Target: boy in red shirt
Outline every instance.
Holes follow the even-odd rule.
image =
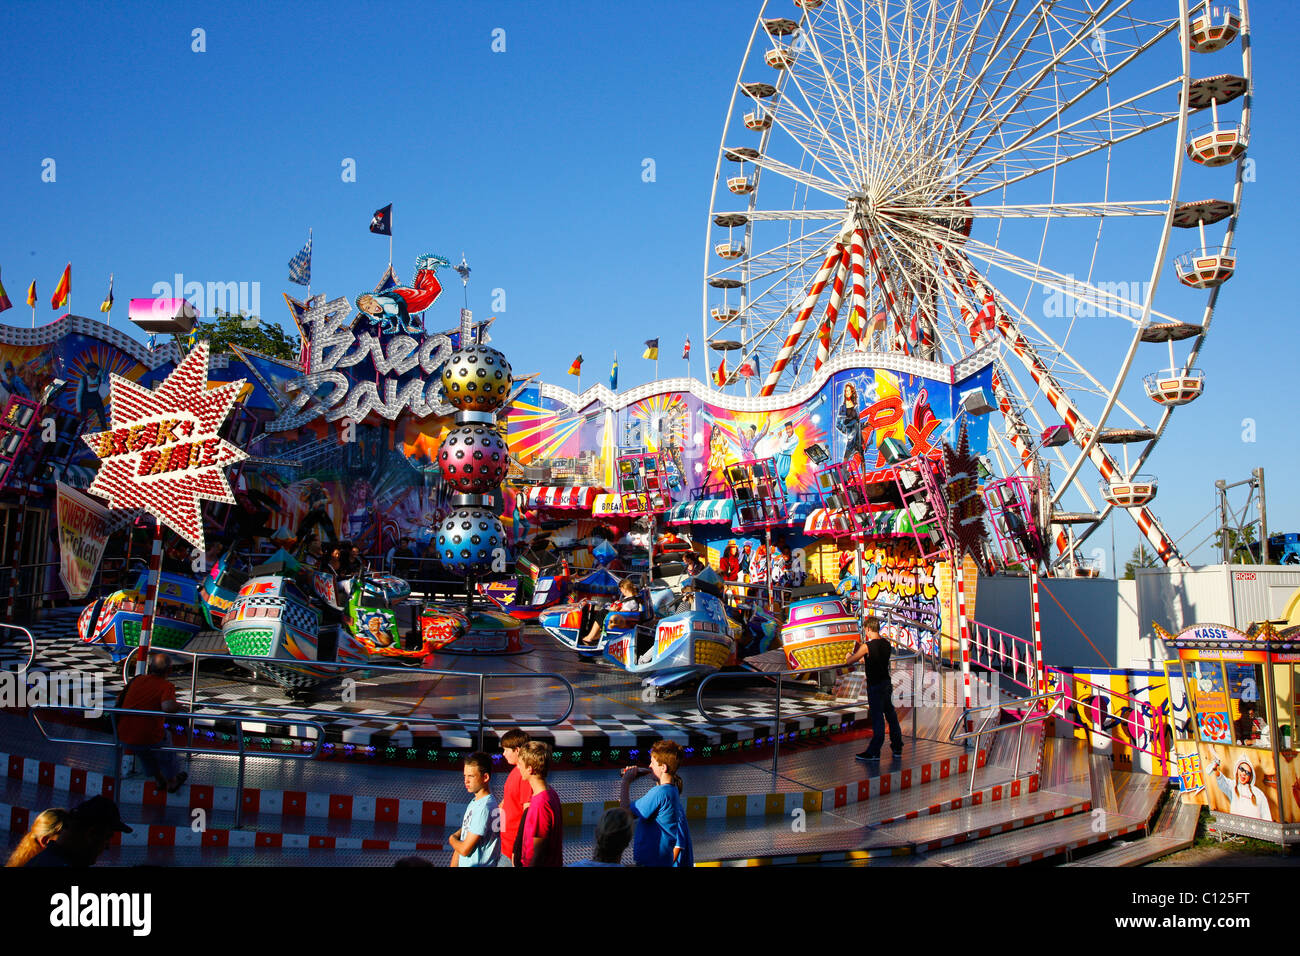
[[[163,716],[126,715],[117,717],[118,736],[127,751],[139,756],[147,772],[153,776],[159,788],[175,794],[189,776],[184,772],[176,773],[173,753],[158,749],[167,742]],[[161,654],[153,654],[150,659],[147,672],[132,679],[125,689],[120,707],[130,710],[161,711],[168,713],[178,712],[181,708],[177,701],[175,688],[167,678],[170,666],[170,659]]]
[[[562,808],[557,793],[547,786],[546,778],[550,749],[546,743],[531,741],[519,752],[518,765],[521,776],[531,789],[532,797],[526,809],[520,832],[520,863],[526,867],[558,867],[563,865],[562,838]]]
[[[504,865],[520,865],[514,859],[514,847],[524,808],[531,800],[532,792],[521,776],[518,764],[519,750],[531,741],[529,735],[519,728],[514,728],[502,736],[501,745],[506,762],[512,767],[505,783],[502,801],[499,810],[501,817],[501,857]]]

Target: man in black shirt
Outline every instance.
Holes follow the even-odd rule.
[[[891,644],[880,636],[880,620],[870,615],[864,622],[863,629],[865,638],[845,662],[846,667],[865,659],[865,670],[872,729],[872,738],[867,750],[856,755],[856,759],[870,761],[878,760],[884,741],[885,722],[888,721],[891,749],[895,757],[900,756],[903,748],[902,732],[892,700],[892,684],[889,665],[892,649]]]

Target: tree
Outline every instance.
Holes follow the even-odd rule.
[[[198,321],[195,333],[195,338],[209,340],[211,353],[229,352],[232,344],[269,356],[295,362],[299,352],[298,342],[290,337],[280,326],[262,321],[256,316],[248,317],[242,313],[234,314],[218,311],[211,321]]]
[[[1123,578],[1128,581],[1135,578],[1137,568],[1157,567],[1157,555],[1153,552],[1146,552],[1144,544],[1139,544],[1134,550],[1125,565]]]
[[[1231,563],[1240,564],[1250,564],[1259,563],[1259,549],[1257,539],[1257,524],[1253,522],[1240,529],[1229,527],[1216,532],[1214,544],[1220,555],[1224,552],[1225,536]]]

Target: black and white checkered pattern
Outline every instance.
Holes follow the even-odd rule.
[[[498,731],[488,727],[486,744],[491,746],[504,729],[516,725],[556,747],[592,750],[647,748],[659,739],[671,739],[690,747],[714,747],[772,735],[773,702],[765,700],[710,704],[711,713],[723,722],[709,724],[694,706],[693,691],[656,703],[627,703],[625,710],[599,714],[583,714],[581,699],[590,674],[589,665],[576,664],[570,677],[579,693],[579,703],[565,723],[548,728],[529,721],[549,720],[555,713],[517,710],[503,716],[495,710],[488,713]],[[447,719],[464,725],[420,725],[408,730],[400,714],[383,708],[384,699],[363,699],[351,704],[324,697],[307,705],[317,712],[309,717],[325,726],[327,741],[364,747],[417,747],[423,749],[463,748],[475,745],[477,712],[468,707],[445,713]],[[112,666],[105,651],[79,642],[74,634],[77,609],[60,609],[29,625],[38,646],[33,670],[77,669],[102,674],[110,700],[121,688],[121,668]],[[264,684],[244,683],[235,678],[200,672],[197,713],[204,710],[203,704],[276,707],[291,706],[282,689]],[[827,715],[781,719],[783,733],[865,720],[866,705]],[[0,644],[0,669],[16,669],[27,659],[25,641]],[[245,723],[246,734],[278,733],[279,726]],[[788,699],[783,704],[783,715],[801,706]],[[189,690],[177,681],[184,698]],[[214,726],[223,726],[214,713]]]

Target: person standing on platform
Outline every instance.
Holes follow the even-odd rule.
[[[877,761],[883,748],[885,725],[888,720],[891,749],[896,758],[902,755],[903,745],[901,728],[892,700],[892,684],[890,670],[891,644],[880,635],[880,621],[874,616],[868,616],[864,622],[863,629],[866,642],[860,641],[858,646],[845,662],[845,667],[849,667],[864,659],[872,733],[871,741],[866,750],[856,755],[856,760]]]
[[[683,751],[674,741],[661,740],[652,746],[650,768],[630,766],[623,768],[619,796],[620,807],[630,812],[637,823],[634,838],[633,854],[636,865],[662,867],[693,867],[693,854],[685,807],[681,797],[683,785],[678,772]],[[658,783],[634,803],[630,800],[630,788],[633,778],[648,774],[652,775]]]
[[[547,784],[550,746],[538,741],[531,741],[521,749],[518,766],[521,776],[531,789],[530,802],[526,807],[517,842],[516,858],[523,867],[559,867],[563,865],[563,811],[558,795]]]
[[[462,826],[458,832],[449,836],[448,841],[452,849],[452,867],[493,867],[499,865],[500,851],[499,835],[495,820],[497,803],[491,792],[491,758],[483,752],[473,752],[464,760],[464,781],[467,791],[474,797],[465,809]]]
[[[501,866],[519,865],[514,856],[516,838],[525,808],[531,800],[531,789],[522,778],[518,764],[520,750],[531,741],[529,735],[519,728],[513,728],[502,736],[501,745],[504,757],[511,769],[504,785],[502,802],[499,809],[501,822]]]

